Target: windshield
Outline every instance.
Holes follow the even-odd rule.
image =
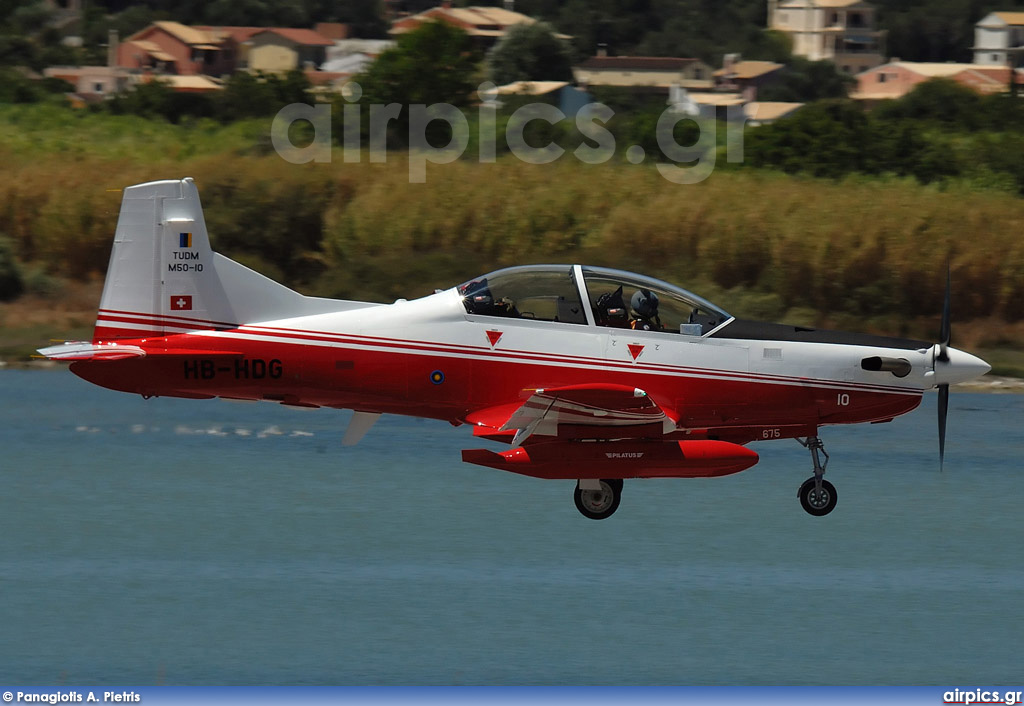
[[[582,267],[583,275],[596,323],[600,326],[680,333],[691,335],[704,335],[731,318],[729,314],[695,294],[660,280],[613,269],[593,267]]]

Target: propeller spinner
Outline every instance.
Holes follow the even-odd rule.
[[[940,462],[940,468],[944,461],[944,451],[947,422],[950,384],[971,380],[988,372],[991,368],[986,362],[975,356],[950,347],[951,333],[950,313],[951,303],[951,289],[949,268],[947,266],[947,278],[940,333],[940,340],[933,348],[933,364],[935,384],[938,389],[938,431]]]

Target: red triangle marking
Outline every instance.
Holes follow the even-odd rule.
[[[637,344],[627,344],[630,354],[635,362],[643,350],[645,346]]]
[[[496,345],[501,338],[504,333],[500,331],[488,330],[487,329],[486,334],[492,348]]]

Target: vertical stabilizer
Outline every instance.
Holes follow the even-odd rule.
[[[244,324],[345,309],[350,303],[306,297],[212,251],[196,186],[191,178],[180,180],[156,181],[125,188],[93,341],[167,335],[189,331],[232,328]]]

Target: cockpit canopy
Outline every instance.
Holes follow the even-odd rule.
[[[683,289],[656,279],[614,269],[565,265],[536,265],[503,269],[458,285],[467,313],[476,315],[530,319],[582,325],[590,323],[605,327],[649,330],[700,336],[708,333],[730,319],[730,315],[711,303]]]

